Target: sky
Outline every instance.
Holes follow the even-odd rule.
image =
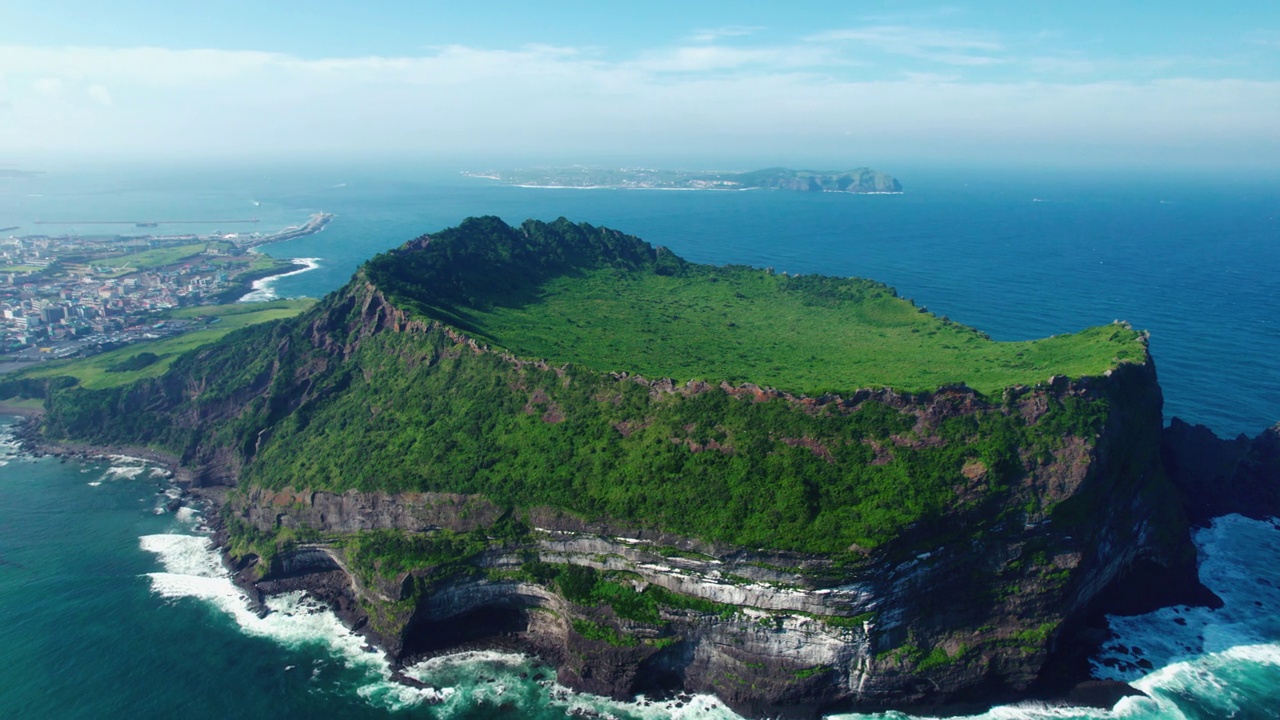
[[[713,163],[727,168],[770,164],[842,167],[909,163],[1241,168],[1280,168],[1280,2],[1269,0],[1130,2],[810,2],[793,5],[752,0],[470,2],[400,1],[208,2],[5,0],[0,5],[0,167],[31,166],[70,159],[431,158],[497,166],[533,162]]]

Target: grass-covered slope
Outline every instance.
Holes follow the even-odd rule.
[[[860,280],[779,277],[751,269],[696,266],[620,232],[562,221],[509,227],[495,218],[480,218],[376,257],[345,287],[296,318],[250,327],[174,359],[164,374],[127,386],[54,388],[44,426],[52,436],[165,447],[195,463],[206,457],[235,470],[246,489],[475,493],[504,508],[552,507],[578,515],[745,546],[833,553],[883,545],[920,526],[942,536],[1048,516],[1089,469],[1088,449],[1116,415],[1109,382],[996,394],[1004,385],[1044,383],[1052,375],[1099,376],[1125,359],[1146,358],[1138,334],[1120,325],[1034,343],[998,343],[917,310],[884,286]],[[918,390],[963,381],[990,393],[985,399],[956,389],[909,399],[890,392],[852,392],[870,384]],[[733,385],[740,380],[793,392],[839,391],[845,400],[804,400]],[[635,375],[711,381],[687,387],[637,382]]]
[[[192,350],[217,341],[231,332],[251,325],[293,317],[315,304],[312,299],[290,299],[261,303],[238,303],[214,306],[197,306],[173,310],[166,315],[166,319],[193,320],[199,318],[217,319],[205,327],[167,338],[130,345],[90,357],[47,362],[21,372],[13,377],[34,379],[66,376],[76,378],[82,387],[96,389],[130,385],[138,380],[163,375],[175,359]],[[139,361],[143,356],[148,361]]]
[[[1032,385],[1056,374],[1074,377],[1099,375],[1123,360],[1140,360],[1145,354],[1135,331],[1119,324],[1027,342],[995,342],[977,331],[924,312],[876,281],[816,276],[783,276],[743,266],[717,267],[687,263],[663,249],[654,250],[635,239],[609,231],[575,226],[565,221],[511,228],[495,218],[480,218],[433,236],[428,247],[410,255],[396,253],[378,256],[368,265],[369,278],[395,301],[452,324],[518,356],[574,363],[599,371],[623,371],[653,377],[753,383],[811,395],[873,387],[920,391],[961,383],[988,394],[1013,385]],[[564,234],[577,242],[562,244],[550,239]]]

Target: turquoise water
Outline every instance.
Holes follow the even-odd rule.
[[[621,703],[571,693],[553,684],[554,671],[520,656],[497,653],[468,653],[432,660],[409,670],[430,689],[412,689],[388,682],[386,662],[340,625],[335,616],[296,594],[271,599],[273,613],[262,619],[250,611],[203,535],[198,512],[165,513],[165,479],[158,470],[124,457],[84,464],[18,457],[5,438],[12,417],[0,422],[0,536],[0,717],[40,718],[303,718],[559,718],[585,710],[616,718],[735,718],[713,698],[703,696],[660,702]],[[981,718],[1188,718],[1272,718],[1280,716],[1280,580],[1280,529],[1274,524],[1229,515],[1196,535],[1205,583],[1226,601],[1222,609],[1169,608],[1147,616],[1112,619],[1117,638],[1098,656],[1099,676],[1129,680],[1151,697],[1124,699],[1113,712],[1026,704],[992,709]],[[1151,672],[1115,671],[1101,663],[1109,657],[1131,661],[1139,651],[1155,665]],[[903,718],[907,715],[838,715],[842,718]]]
[[[257,216],[262,232],[301,222],[318,209],[338,214],[322,234],[265,248],[274,256],[318,258],[318,269],[277,281],[270,290],[281,295],[320,295],[344,283],[360,260],[416,235],[453,224],[469,214],[497,214],[510,221],[563,216],[621,228],[701,262],[741,262],[792,272],[863,275],[888,282],[919,303],[1003,339],[1043,336],[1122,318],[1150,330],[1169,414],[1207,424],[1221,434],[1254,433],[1280,416],[1280,187],[1264,183],[1214,186],[1163,179],[1092,181],[1001,176],[969,188],[966,177],[905,177],[907,195],[860,197],[803,194],[581,191],[493,187],[447,174],[385,169],[213,170],[194,172],[60,172],[33,179],[0,181],[0,226],[23,225],[20,234],[38,232],[34,219],[148,219]],[[116,458],[86,465],[16,457],[0,448],[0,664],[0,717],[563,717],[577,707],[620,717],[733,717],[709,697],[675,704],[622,704],[566,693],[526,658],[494,654],[457,656],[414,670],[433,690],[415,691],[386,682],[386,665],[327,614],[298,596],[279,597],[267,619],[251,614],[204,543],[198,513],[164,514],[164,479],[138,463]],[[1143,676],[1124,674],[1153,698],[1125,700],[1114,713],[1028,706],[994,709],[985,717],[1280,718],[1279,534],[1272,524],[1227,517],[1197,536],[1207,583],[1228,602],[1220,611],[1178,609],[1116,622],[1118,659],[1138,645],[1156,668]]]

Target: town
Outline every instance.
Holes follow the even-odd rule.
[[[304,225],[287,227],[277,233],[121,236],[33,235],[0,239],[0,358],[21,363],[77,355],[87,355],[140,340],[182,333],[199,321],[165,319],[166,311],[181,307],[233,302],[249,292],[251,282],[298,269],[296,263],[253,252],[257,246],[309,235],[321,231],[333,217],[328,213],[315,213]]]

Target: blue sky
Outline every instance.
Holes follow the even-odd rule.
[[[0,164],[64,155],[203,156],[304,154],[320,146],[332,154],[519,161],[677,160],[796,163],[993,162],[1165,166],[1280,166],[1280,2],[1120,2],[808,3],[790,8],[776,2],[331,2],[72,2],[8,0],[0,14]]]

